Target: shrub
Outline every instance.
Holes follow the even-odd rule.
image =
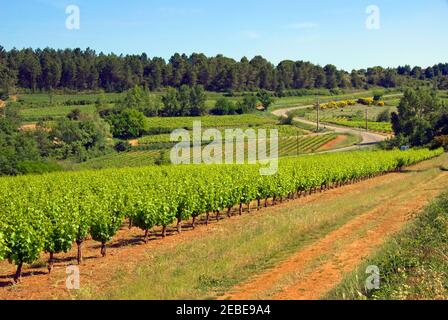
[[[131,148],[131,146],[129,142],[125,141],[119,141],[121,142],[117,142],[114,147],[115,150],[120,153],[129,151]]]
[[[81,119],[82,111],[78,108],[71,110],[70,112],[67,116],[68,119],[75,121],[77,121]]]
[[[446,135],[441,135],[443,136],[439,136],[435,137],[431,144],[431,147],[435,149],[442,147],[443,147],[445,151],[448,151],[448,136]]]
[[[294,113],[291,112],[287,114],[287,117],[280,117],[280,124],[285,125],[292,125],[293,123],[294,117]]]
[[[359,100],[358,98],[358,103],[364,105],[372,105],[374,103],[374,99],[372,98],[360,98]]]
[[[383,96],[383,92],[377,91],[376,91],[372,94],[374,94],[373,99],[376,102],[380,101]]]
[[[337,104],[338,108],[344,108],[348,106],[348,102],[344,100],[343,101],[339,101]]]
[[[338,106],[337,102],[333,101],[332,101],[328,103],[328,108],[337,108]]]
[[[379,114],[377,118],[377,122],[390,122],[391,120],[391,112],[388,110],[384,110]]]
[[[210,110],[210,114],[215,115],[234,115],[236,112],[235,104],[230,100],[225,98],[220,98],[216,103],[214,108]]]
[[[331,96],[332,95],[340,95],[344,93],[342,89],[338,88],[332,88],[334,89],[330,89]]]
[[[141,136],[145,131],[147,127],[146,119],[143,113],[138,111],[134,109],[126,109],[118,113],[115,113],[107,117],[107,121],[111,124],[112,128],[112,132],[114,137],[126,139],[131,138],[136,138]]]
[[[60,166],[56,163],[55,162],[43,161],[34,161],[26,160],[28,161],[23,161],[18,163],[17,167],[19,172],[22,174],[40,174],[58,171],[62,170]]]

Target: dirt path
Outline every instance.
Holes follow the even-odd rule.
[[[35,131],[37,128],[37,124],[26,124],[24,125],[23,125],[19,128],[23,131]]]
[[[344,135],[340,135],[335,139],[333,140],[328,142],[322,146],[318,149],[318,152],[322,151],[326,151],[334,149],[335,147],[348,139],[348,137]]]
[[[345,274],[354,270],[367,257],[377,249],[389,237],[401,229],[413,215],[423,208],[426,204],[448,186],[448,173],[441,173],[434,179],[423,182],[395,198],[355,218],[346,224],[310,246],[304,248],[276,267],[252,279],[247,283],[237,287],[225,296],[224,299],[239,300],[264,299],[287,300],[306,300],[319,299],[341,282]]]

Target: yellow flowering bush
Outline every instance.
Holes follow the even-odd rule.
[[[348,106],[348,101],[342,100],[344,101],[339,101],[337,104],[338,108],[343,108]]]
[[[374,103],[374,99],[372,98],[360,98],[359,100],[358,98],[358,103],[365,105],[372,105]]]

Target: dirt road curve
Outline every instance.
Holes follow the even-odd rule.
[[[378,143],[387,139],[386,136],[361,130],[351,128],[325,124],[325,128],[332,130],[337,133],[348,134],[352,134],[360,136],[363,140],[356,146],[350,147],[338,150],[339,151],[346,151],[352,149],[354,149],[358,147],[367,146]],[[297,107],[293,108],[281,109],[274,111],[271,113],[279,117],[286,117],[288,112],[296,110],[309,108],[314,106],[309,105],[307,106]],[[311,121],[300,118],[295,118],[294,120],[305,124],[312,125],[316,125],[316,123]]]

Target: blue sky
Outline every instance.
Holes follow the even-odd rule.
[[[275,64],[284,59],[305,60],[323,65],[330,63],[347,70],[378,65],[395,66],[407,64],[425,66],[448,61],[448,0],[312,0],[132,0],[0,0],[0,44],[6,48],[41,47],[64,48],[89,47],[98,51],[121,53],[138,53],[145,52],[150,56],[168,58],[175,52],[187,53],[202,52],[210,56],[220,53],[239,60],[243,56],[251,57],[261,54]],[[78,5],[81,13],[80,30],[68,30],[65,26],[66,14],[65,9],[68,4]],[[381,26],[380,30],[369,30],[364,26],[368,15],[365,11],[368,5],[376,5],[380,10]]]

